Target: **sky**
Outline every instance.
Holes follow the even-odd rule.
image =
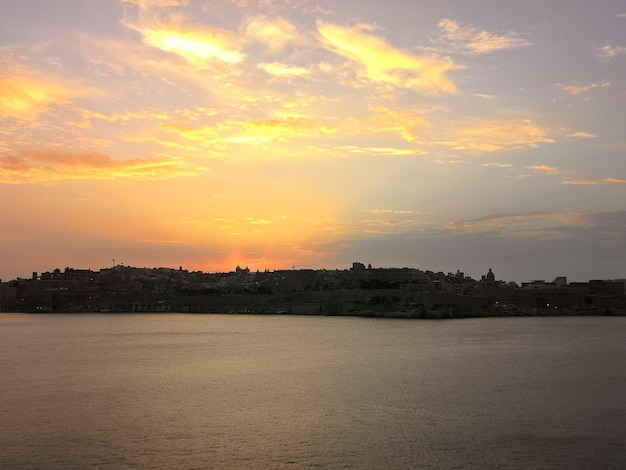
[[[140,267],[169,267],[225,273],[239,265],[253,270],[306,269],[349,269],[356,260],[377,267],[405,267],[466,274],[478,279],[492,267],[497,279],[517,282],[566,276],[572,281],[626,278],[626,3],[622,0],[436,0],[19,0],[0,0],[0,277],[3,281],[64,267],[99,270],[117,264]]]

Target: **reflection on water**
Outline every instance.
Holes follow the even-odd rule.
[[[626,318],[499,318],[445,321],[421,321],[330,317],[202,315],[36,315],[0,314],[0,432],[0,468],[233,468],[626,468],[623,438],[626,433]]]

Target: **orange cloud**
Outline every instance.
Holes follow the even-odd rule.
[[[576,180],[565,180],[561,183],[571,185],[596,185],[600,183],[600,180],[592,179],[578,179]]]
[[[626,184],[626,179],[616,178],[612,178],[596,179],[589,179],[567,180],[563,181],[563,184],[574,185],[597,185],[603,183],[609,183]]]
[[[16,155],[0,158],[0,182],[17,184],[49,182],[70,179],[116,179],[123,178],[144,180],[149,179],[159,179],[198,174],[198,169],[193,169],[174,159],[147,159],[115,160],[106,155],[100,154],[69,154],[46,152],[23,152]]]
[[[363,67],[370,81],[390,84],[399,88],[413,89],[424,93],[437,94],[442,92],[449,93],[456,93],[457,89],[453,83],[446,77],[446,73],[457,68],[450,59],[442,59],[434,57],[422,57],[403,52],[394,48],[381,38],[368,34],[369,28],[363,25],[359,25],[352,27],[344,27],[325,23],[320,21],[317,26],[324,46],[330,50],[353,61]]]

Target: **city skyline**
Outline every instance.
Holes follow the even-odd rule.
[[[571,281],[626,278],[626,139],[623,132],[626,105],[626,5],[620,0],[587,1],[517,2],[443,0],[439,2],[283,0],[117,0],[41,2],[26,0],[19,2],[0,1],[0,65],[0,280],[9,280],[58,267],[97,268],[117,260],[131,266],[170,266],[206,272],[227,272],[237,265],[258,269],[347,269],[356,259],[380,267],[406,267],[447,272],[460,270],[477,279],[491,267],[501,279],[516,281],[566,276]]]

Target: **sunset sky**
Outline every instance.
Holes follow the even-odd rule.
[[[521,281],[567,276],[569,280],[626,278],[626,3],[622,0],[471,0],[54,0],[0,0],[0,278],[4,281],[66,266],[98,270],[114,263],[140,267],[171,267],[212,272],[233,270],[237,264],[252,269],[349,268],[355,260],[377,267],[411,267],[446,272],[460,270],[478,279],[492,267],[498,279]]]

